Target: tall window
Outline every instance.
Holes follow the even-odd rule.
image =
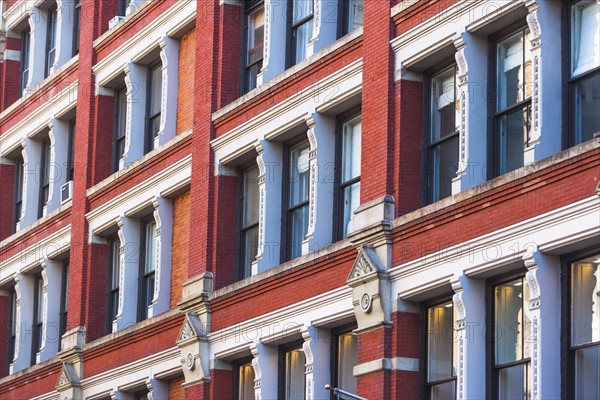
[[[279,398],[285,400],[296,400],[305,398],[305,367],[306,361],[304,352],[300,343],[295,345],[282,347],[280,350],[279,359],[280,368],[279,369]]]
[[[234,365],[235,377],[234,387],[235,393],[234,398],[240,400],[252,400],[255,398],[254,393],[254,383],[255,377],[254,370],[251,363],[252,359],[249,358],[237,361]]]
[[[243,85],[243,93],[246,93],[257,87],[257,76],[262,68],[263,58],[263,52],[265,13],[263,0],[258,0],[254,1],[246,1],[245,6],[245,42],[244,63],[245,73]]]
[[[14,227],[14,231],[16,231],[16,227],[21,217],[22,210],[23,190],[24,166],[24,162],[22,157],[18,157],[15,162],[15,202]]]
[[[458,120],[457,116],[458,110],[456,83],[456,66],[451,66],[433,75],[430,82],[429,119],[427,158],[427,201],[431,203],[451,195],[452,180],[456,173],[458,165]]]
[[[59,340],[65,334],[66,330],[68,307],[68,301],[69,263],[68,257],[63,264],[62,274],[60,306],[59,336]]]
[[[338,204],[338,230],[337,239],[345,238],[349,232],[353,231],[353,214],[360,204],[360,184],[361,162],[361,116],[359,115],[341,123],[341,135],[338,135],[338,154],[341,159],[337,164],[341,166],[338,178],[339,183],[338,192],[339,203]]]
[[[31,361],[31,365],[36,365],[36,356],[41,347],[43,326],[43,282],[41,273],[39,273],[34,276],[34,299],[33,332],[32,342]]]
[[[124,16],[126,15],[126,11],[127,5],[129,1],[127,0],[118,0],[117,13],[118,16]]]
[[[524,148],[529,140],[531,120],[532,68],[530,48],[530,34],[528,29],[524,29],[500,40],[495,44],[496,56],[496,101],[494,113],[495,145],[495,162],[498,176],[524,166]]]
[[[308,142],[304,141],[288,147],[287,156],[288,160],[285,173],[287,189],[287,203],[285,221],[286,221],[285,240],[283,259],[287,260],[299,257],[302,253],[302,243],[307,233],[308,227],[309,191],[309,146]]]
[[[16,338],[16,291],[14,287],[11,287],[9,294],[9,326],[8,328],[10,333],[9,336],[7,358],[6,356],[8,366],[7,367],[7,371],[9,371],[10,365],[13,361],[14,357]]]
[[[570,263],[569,268],[570,283],[569,308],[568,319],[569,317],[568,367],[566,372],[568,376],[568,389],[567,398],[580,399],[595,399],[600,398],[600,252],[592,256]]]
[[[287,67],[291,67],[307,57],[306,49],[312,37],[313,25],[313,0],[289,0],[288,13],[288,21],[291,21],[289,32],[289,41],[291,44],[290,51],[288,52],[290,59]]]
[[[50,177],[49,179],[51,165],[50,164],[50,144],[49,140],[45,140],[42,144],[41,160],[40,169],[40,197],[38,207],[38,218],[41,218],[43,215],[43,208],[47,203],[49,199],[49,193]]]
[[[524,278],[518,278],[497,285],[492,288],[493,298],[494,326],[490,331],[493,336],[492,341],[494,349],[492,355],[493,384],[495,395],[498,399],[521,399],[530,398],[530,378],[531,374],[530,351],[531,342],[527,334],[530,324],[529,309],[525,302],[529,297],[528,285]]]
[[[79,51],[80,32],[81,18],[81,0],[75,0],[74,4],[73,13],[73,29],[72,56],[75,56]]]
[[[135,391],[133,398],[134,396],[134,400],[148,400],[148,394],[149,394],[148,390],[141,390],[136,392]]]
[[[339,0],[339,11],[340,20],[338,32],[339,37],[343,36],[363,26],[364,4],[364,0]]]
[[[451,300],[428,308],[427,311],[427,319],[426,342],[427,346],[426,367],[426,392],[429,399],[455,399],[456,387],[456,371],[454,350],[455,340],[454,327],[453,304]]]
[[[259,191],[258,183],[259,171],[256,165],[241,172],[239,177],[240,181],[240,197],[241,209],[240,222],[240,255],[239,259],[240,267],[238,279],[243,279],[250,276],[252,263],[255,259],[258,247]]]
[[[335,347],[332,359],[333,364],[333,386],[351,393],[357,393],[357,379],[353,374],[353,368],[358,364],[357,357],[357,336],[347,329],[333,333],[334,340],[333,343]]]
[[[125,87],[116,91],[115,108],[115,150],[114,169],[116,172],[119,168],[119,160],[123,157],[125,149],[126,128],[127,108],[127,93]]]
[[[27,85],[29,79],[30,55],[30,48],[31,32],[29,28],[25,28],[21,34],[21,69],[19,91],[19,95],[21,96]]]
[[[155,260],[156,242],[156,223],[152,218],[143,223],[141,246],[142,253],[140,258],[142,262],[140,267],[140,304],[138,320],[143,320],[148,318],[148,308],[152,301],[154,294],[155,268],[156,258]]]
[[[76,123],[76,119],[74,118],[69,121],[69,130],[68,147],[68,151],[67,170],[66,175],[67,181],[72,181],[74,174],[74,167],[75,163],[74,158],[75,139]]]
[[[56,52],[56,43],[57,21],[57,9],[55,5],[47,11],[47,28],[46,45],[46,49],[45,70],[44,77],[50,76],[51,67],[54,65]]]
[[[112,332],[112,324],[116,317],[118,312],[119,290],[120,264],[120,240],[115,236],[109,239],[109,253],[108,294],[108,305],[107,328],[107,332]]]
[[[154,142],[160,130],[161,112],[162,84],[162,67],[160,63],[149,68],[147,92],[147,116],[146,139],[146,152],[147,152],[154,148]]]
[[[597,39],[600,35],[600,4],[596,1],[584,0],[571,3],[569,23],[570,27],[570,63],[569,70],[570,113],[571,146],[591,139],[600,132],[600,77],[600,50]]]

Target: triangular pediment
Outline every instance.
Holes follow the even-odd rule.
[[[368,244],[363,244],[361,246],[356,259],[351,269],[347,279],[348,282],[359,280],[364,277],[372,275],[377,272],[384,270],[383,265],[373,246]]]
[[[176,342],[179,343],[184,342],[190,339],[199,337],[203,335],[203,329],[202,324],[197,314],[191,312],[186,314],[186,316],[181,328]]]
[[[56,388],[60,391],[62,389],[66,387],[78,386],[80,382],[74,367],[71,363],[63,362],[60,374],[56,384]]]

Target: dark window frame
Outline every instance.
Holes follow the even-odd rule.
[[[292,234],[290,229],[291,225],[291,216],[293,212],[304,207],[309,207],[310,201],[310,181],[308,184],[307,199],[292,206],[289,206],[291,177],[290,172],[291,151],[297,147],[307,144],[309,144],[307,134],[305,132],[284,144],[283,159],[283,174],[282,187],[283,191],[282,200],[282,211],[281,248],[281,262],[287,261],[292,259]]]
[[[344,124],[360,116],[362,122],[362,103],[341,114],[336,118],[335,156],[334,193],[333,237],[333,242],[341,240],[345,238],[343,225],[345,221],[343,216],[345,199],[344,194],[344,189],[352,185],[361,181],[362,170],[359,176],[346,181],[342,181],[343,168],[342,167],[343,160],[342,156],[343,150],[343,133]],[[361,141],[362,139],[362,131],[361,133]],[[362,161],[362,153],[361,155],[361,163]]]
[[[513,366],[531,364],[531,357],[523,358],[519,360],[498,365],[495,365],[496,323],[494,288],[505,283],[519,279],[525,284],[525,276],[526,270],[520,269],[487,279],[485,289],[486,317],[486,327],[485,331],[486,347],[486,398],[491,399],[499,399],[499,386],[498,371],[503,368],[507,368]],[[526,299],[522,298],[523,309],[528,306]],[[530,390],[528,379],[526,375],[525,382]],[[525,340],[526,333],[525,330],[523,335]]]
[[[16,339],[16,290],[13,285],[9,290],[9,328],[8,326],[9,332],[6,362],[7,360],[7,371],[9,371],[14,358]]]
[[[72,56],[76,56],[79,52],[80,42],[80,28],[82,12],[82,0],[75,0],[73,7],[73,31],[72,52]]]
[[[67,319],[68,313],[68,297],[69,275],[69,258],[66,258],[63,262],[63,266],[61,275],[61,286],[60,305],[59,328],[59,341],[66,332]],[[60,349],[60,342],[59,347]]]
[[[251,364],[253,359],[252,355],[247,357],[243,357],[232,362],[233,368],[233,389],[232,393],[233,395],[233,399],[240,399],[239,386],[240,382],[239,381],[239,371],[240,367],[244,365]]]
[[[154,224],[156,226],[156,221],[152,215],[145,218],[140,221],[140,249],[139,264],[138,287],[138,303],[137,322],[138,322],[148,319],[148,308],[152,301],[153,295],[151,297],[148,291],[148,283],[156,278],[156,270],[155,265],[151,272],[145,272],[146,262],[146,249],[147,251],[146,241],[149,239],[147,235],[147,229],[150,224]],[[153,252],[151,258],[155,264],[159,261],[154,258],[157,253]],[[152,295],[153,293],[154,283],[152,284]],[[152,234],[155,234],[155,228]]]
[[[46,32],[46,49],[45,54],[44,77],[45,78],[49,76],[51,67],[54,65],[56,59],[57,37],[57,32],[58,14],[57,5],[53,4],[46,12],[47,29]]]
[[[247,225],[243,226],[244,206],[244,200],[246,196],[244,176],[251,169],[258,168],[255,162],[251,162],[244,165],[238,169],[237,174],[238,183],[237,216],[237,220],[236,224],[237,230],[237,242],[236,279],[241,280],[251,276],[251,271],[247,277],[245,273],[245,263],[246,255],[244,238],[246,232],[259,226],[260,217],[255,223],[251,223]],[[260,208],[260,198],[259,200],[259,204],[256,205]]]
[[[31,364],[32,366],[36,364],[37,354],[41,347],[43,331],[43,316],[39,316],[38,308],[45,306],[41,302],[44,300],[40,298],[41,291],[43,295],[43,279],[40,271],[33,276],[34,282],[34,304],[33,311],[32,332],[31,355]]]
[[[575,372],[574,353],[576,349],[596,346],[600,346],[600,342],[595,342],[574,346],[571,345],[572,303],[571,297],[572,293],[571,264],[586,258],[598,254],[599,250],[596,248],[589,248],[580,250],[561,256],[561,277],[560,281],[561,289],[561,379],[561,397],[564,399],[575,399]]]
[[[23,186],[24,170],[24,160],[21,155],[16,158],[15,163],[15,183],[14,203],[15,205],[14,210],[14,214],[13,233],[17,232],[16,231],[16,227],[20,220],[22,210],[23,196],[23,192],[24,184]]]
[[[74,161],[75,157],[74,153],[75,143],[76,118],[72,118],[69,122],[68,147],[67,171],[66,178],[67,182],[73,180],[74,174]]]
[[[487,137],[488,141],[487,150],[488,160],[492,160],[490,168],[487,168],[488,180],[490,180],[501,175],[511,172],[512,170],[501,172],[500,167],[500,131],[499,122],[501,118],[519,110],[528,110],[529,120],[531,123],[532,103],[532,96],[509,106],[497,112],[497,91],[498,87],[497,70],[497,45],[502,41],[520,32],[523,34],[530,30],[524,21],[518,21],[489,36],[488,71],[488,77],[489,89],[487,94],[492,101],[488,101],[488,110]],[[523,51],[523,67],[525,65],[526,50],[524,46]],[[532,127],[528,126],[527,141],[529,141]],[[532,84],[532,82],[527,82],[525,86]],[[525,148],[524,142],[523,153]]]
[[[338,0],[338,6],[337,10],[338,16],[338,22],[337,37],[338,39],[352,32],[354,30],[350,30],[349,22],[351,1],[346,0]],[[363,19],[363,26],[364,24],[364,17]],[[364,0],[363,2],[363,8],[364,6]]]
[[[146,87],[146,101],[145,124],[144,147],[144,152],[145,154],[154,149],[154,141],[155,137],[160,131],[160,122],[162,111],[162,107],[160,107],[159,111],[152,114],[151,115],[152,92],[153,92],[152,75],[153,71],[157,69],[161,70],[163,66],[160,59],[149,64],[147,68]],[[158,117],[158,124],[159,128],[155,135],[152,131],[152,124]],[[160,96],[162,97],[162,70],[161,73],[161,85]],[[163,102],[161,98],[159,102]]]
[[[296,55],[297,45],[296,36],[298,29],[309,22],[314,19],[314,3],[313,6],[312,14],[306,16],[294,23],[293,20],[293,12],[296,0],[288,0],[287,5],[287,24],[286,45],[286,49],[288,49],[286,59],[286,69],[290,68],[301,61],[296,59]]]
[[[121,245],[120,240],[116,234],[108,238],[109,248],[109,252],[107,282],[106,289],[107,287],[107,298],[106,329],[107,334],[112,332],[112,325],[118,313],[119,292],[120,290],[119,281],[119,277],[116,278],[117,286],[113,286],[114,274],[116,272],[120,274],[120,267],[121,258],[120,260]]]
[[[278,351],[278,368],[277,372],[278,392],[278,399],[285,399],[286,385],[285,387],[286,367],[285,356],[288,352],[300,349],[303,350],[303,340],[299,339],[279,346]],[[306,392],[306,380],[304,380],[304,395]]]
[[[113,172],[119,171],[119,163],[124,154],[127,131],[127,117],[128,119],[127,110],[127,91],[126,87],[120,87],[115,90],[115,95],[114,126],[113,155],[114,153],[113,168]],[[124,96],[124,102],[120,103],[121,96]],[[120,149],[122,145],[123,153],[120,155]],[[122,129],[118,128],[122,127]]]
[[[244,4],[244,11],[242,35],[242,60],[241,64],[242,84],[240,88],[240,95],[244,95],[257,87],[258,85],[251,87],[251,83],[249,79],[249,72],[253,66],[260,64],[262,69],[262,64],[264,60],[264,57],[262,57],[254,63],[248,64],[248,52],[252,49],[248,49],[248,35],[250,34],[249,29],[248,17],[255,12],[262,8],[264,13],[264,0],[246,0]],[[264,50],[264,37],[263,40],[263,44],[259,47]]]
[[[50,168],[52,167],[50,164],[52,147],[49,138],[45,138],[41,143],[41,151],[40,174],[39,199],[38,204],[38,219],[43,217],[43,209],[49,199],[50,179]]]
[[[115,16],[125,16],[128,2],[127,0],[118,0],[117,7],[117,15]]]
[[[19,97],[23,96],[23,91],[25,90],[30,73],[30,57],[31,35],[31,31],[29,27],[26,27],[21,33],[21,59],[20,72],[19,93]]]
[[[353,332],[358,327],[356,323],[349,323],[332,329],[331,332],[330,355],[330,378],[331,386],[335,388],[339,388],[339,383],[338,379],[339,371],[339,366],[338,362],[339,352],[338,341],[340,336]],[[330,396],[330,400],[336,400],[336,398],[331,391]]]

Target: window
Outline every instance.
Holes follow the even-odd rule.
[[[125,16],[126,14],[126,10],[129,0],[118,0],[117,13],[118,16]]]
[[[288,53],[289,58],[288,67],[295,65],[307,57],[307,47],[312,37],[313,27],[313,9],[314,5],[312,0],[289,0],[288,13],[288,21],[291,21],[289,37],[288,41],[292,44]]]
[[[571,2],[569,6],[570,44],[570,62],[568,79],[570,96],[570,128],[571,132],[570,145],[578,144],[591,139],[600,131],[600,83],[600,51],[597,40],[593,39],[600,37],[600,25],[598,21],[600,17],[600,5],[597,1],[583,0],[584,1]]]
[[[46,48],[46,53],[44,78],[50,75],[51,69],[55,62],[56,48],[57,17],[57,9],[55,5],[47,11],[47,25]]]
[[[24,167],[24,162],[22,157],[18,157],[15,162],[16,163],[15,170],[15,203],[14,226],[14,230],[16,233],[16,227],[20,220],[22,211],[23,189]]]
[[[68,150],[67,171],[66,175],[67,181],[72,181],[74,176],[74,153],[75,141],[76,119],[74,118],[69,121],[69,127]]]
[[[160,130],[161,112],[162,82],[162,67],[160,63],[149,68],[147,92],[147,109],[146,142],[146,153],[155,147],[154,142]]]
[[[338,33],[339,38],[363,26],[364,4],[364,0],[339,0],[340,18]]]
[[[72,56],[78,55],[79,49],[80,33],[81,15],[82,11],[81,10],[81,0],[75,0],[74,4],[73,13],[73,29]]]
[[[116,172],[119,168],[119,161],[123,157],[125,150],[126,129],[127,107],[127,93],[125,88],[116,91],[115,108],[115,150],[114,169]]]
[[[134,393],[134,400],[148,400],[148,394],[149,394],[148,390],[141,390]]]
[[[530,34],[528,29],[523,29],[496,42],[495,47],[496,60],[495,67],[496,74],[495,79],[496,99],[494,113],[495,146],[494,157],[497,175],[501,175],[524,166],[524,148],[529,140],[530,127],[531,123],[532,67],[530,48]]]
[[[49,193],[50,177],[49,179],[51,165],[50,164],[50,151],[51,149],[49,140],[45,140],[42,144],[41,149],[40,180],[40,196],[38,206],[38,218],[41,218],[43,215],[43,210],[49,199]]]
[[[16,339],[16,313],[17,309],[16,298],[16,291],[14,287],[11,287],[9,294],[9,330],[10,334],[8,344],[8,350],[6,359],[8,364],[7,371],[9,371],[10,366],[14,358],[15,347]]]
[[[258,248],[258,230],[259,208],[259,189],[258,185],[259,171],[257,165],[243,171],[239,174],[240,184],[240,204],[241,202],[240,228],[239,239],[240,237],[239,267],[238,278],[243,279],[250,276],[252,263],[255,259]]]
[[[529,309],[524,301],[529,298],[529,290],[524,277],[515,279],[497,284],[492,288],[493,296],[493,304],[494,326],[490,331],[493,336],[490,342],[493,346],[492,357],[492,374],[494,397],[499,399],[530,398],[530,378],[531,374],[530,351],[530,342],[527,334],[530,324]]]
[[[31,361],[31,365],[35,365],[37,352],[40,350],[42,342],[43,318],[43,282],[41,273],[39,273],[34,276],[34,287],[33,332],[32,342]]]
[[[303,349],[301,343],[295,343],[281,348],[280,347],[279,362],[279,398],[285,400],[305,399],[305,367],[306,361]]]
[[[340,159],[338,163],[341,166],[338,178],[338,218],[338,231],[336,239],[341,239],[346,237],[348,233],[353,230],[353,214],[360,204],[360,183],[361,161],[361,115],[352,118],[341,123],[341,135],[338,135],[338,156]]]
[[[263,58],[264,26],[265,20],[264,5],[262,0],[256,1],[246,1],[245,6],[245,48],[243,65],[245,70],[244,72],[243,93],[246,93],[257,87],[257,76],[262,68]]]
[[[27,85],[29,79],[30,55],[30,47],[31,33],[29,28],[26,28],[21,34],[21,68],[19,92],[19,96],[21,96]]]
[[[141,252],[140,260],[142,261],[140,267],[140,276],[139,280],[140,286],[140,304],[138,316],[138,320],[140,321],[148,318],[148,308],[153,300],[154,294],[155,269],[156,229],[156,222],[152,219],[143,222],[141,244]]]
[[[107,328],[107,332],[112,332],[112,324],[116,317],[118,312],[119,292],[120,266],[120,240],[115,236],[109,239],[109,266],[108,283],[109,281],[108,289],[108,307]]]
[[[358,364],[357,359],[357,339],[356,335],[352,333],[351,329],[347,328],[332,332],[334,337],[333,344],[334,346],[332,358],[333,366],[332,370],[334,374],[333,379],[333,386],[348,392],[353,393],[357,393],[357,379],[353,374],[353,368]]]
[[[426,361],[426,392],[429,399],[456,399],[456,370],[454,348],[455,343],[453,305],[452,301],[447,301],[427,308],[427,314],[426,318],[427,322],[426,339],[427,350]]]
[[[309,143],[305,141],[287,147],[287,154],[286,170],[284,175],[286,184],[286,202],[285,214],[286,228],[284,231],[285,242],[283,260],[293,259],[299,257],[302,253],[302,243],[307,233],[308,229],[309,189]]]
[[[567,266],[569,270],[566,275],[570,278],[569,297],[568,302],[569,306],[567,314],[569,328],[567,334],[568,338],[568,358],[566,372],[568,376],[568,391],[567,398],[580,399],[591,399],[600,397],[600,252],[592,256],[572,262]]]
[[[234,385],[234,390],[236,390],[234,397],[239,400],[254,400],[254,384],[255,376],[253,367],[251,362],[253,358],[245,358],[247,359],[240,360],[234,363],[235,378]]]
[[[68,287],[69,259],[66,259],[63,263],[62,275],[61,292],[60,304],[59,335],[59,339],[65,334],[66,330],[67,321],[68,303]]]
[[[435,202],[452,194],[452,181],[458,167],[458,144],[459,120],[457,116],[458,110],[456,83],[456,66],[450,66],[432,75],[430,80],[429,101],[429,113],[427,145],[427,203]]]

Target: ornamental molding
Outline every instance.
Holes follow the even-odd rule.
[[[362,244],[360,248],[356,259],[347,278],[348,284],[352,285],[353,282],[363,283],[361,282],[375,273],[385,271],[386,268],[376,252],[375,247],[369,244]]]
[[[73,363],[63,362],[59,376],[59,377],[55,386],[58,391],[62,391],[66,389],[70,388],[74,386],[79,386],[81,383],[74,366]]]
[[[187,312],[185,318],[179,333],[175,342],[179,345],[192,339],[206,338],[206,333],[198,314],[191,312]]]

